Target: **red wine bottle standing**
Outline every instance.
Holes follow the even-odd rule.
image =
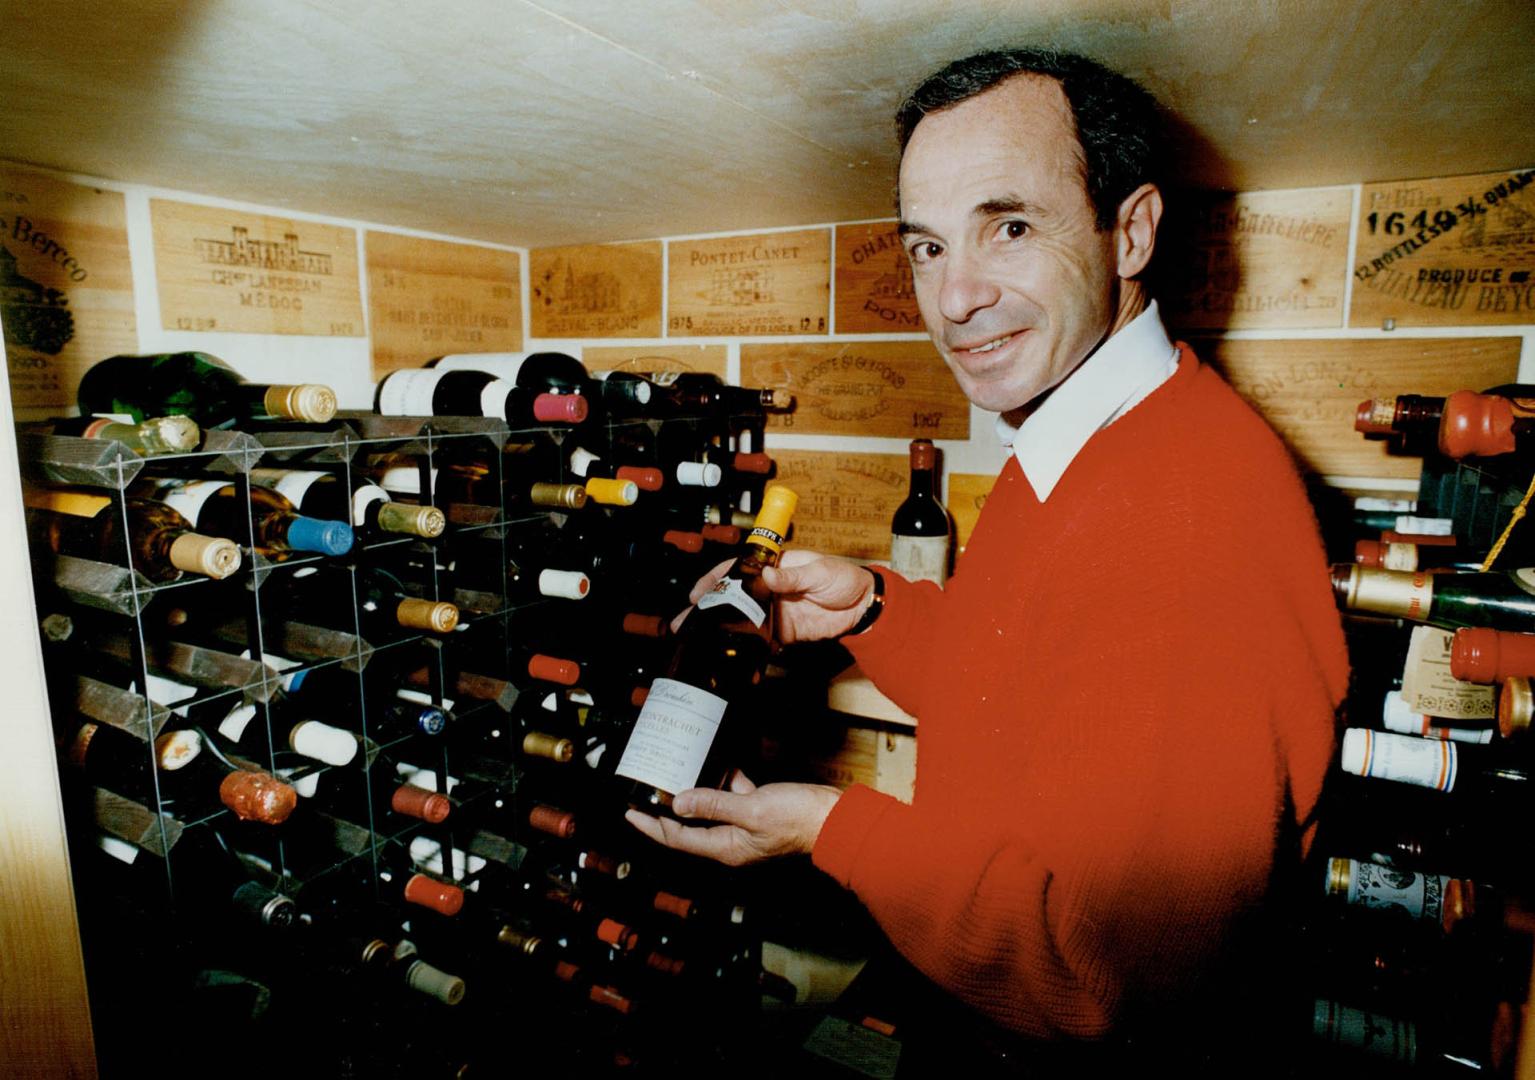
[[[915,439],[910,444],[910,484],[908,496],[896,510],[891,522],[891,568],[905,578],[914,581],[927,580],[942,585],[948,577],[951,552],[952,523],[949,515],[936,493],[936,449],[929,439]]]

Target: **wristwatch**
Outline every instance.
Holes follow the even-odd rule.
[[[861,634],[869,629],[876,622],[883,610],[885,601],[885,579],[881,574],[870,570],[874,583],[871,601],[857,622],[841,636],[846,637]]]

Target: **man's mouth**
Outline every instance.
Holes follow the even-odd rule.
[[[989,341],[982,345],[970,348],[960,348],[956,350],[972,355],[978,355],[994,351],[1008,344],[1016,334],[1009,334]]]

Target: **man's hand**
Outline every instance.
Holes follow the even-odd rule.
[[[783,644],[834,638],[852,628],[872,600],[874,585],[872,572],[854,563],[799,549],[784,551],[780,565],[764,569],[763,580],[778,597],[778,637]],[[720,564],[699,580],[689,596],[694,605],[719,580],[732,564],[732,560]],[[686,610],[672,623],[675,630],[686,615]]]
[[[772,783],[759,788],[738,772],[732,778],[730,792],[701,788],[689,789],[676,795],[672,808],[679,817],[720,822],[708,827],[682,824],[668,818],[656,818],[634,810],[627,811],[625,819],[650,838],[666,846],[738,866],[777,856],[810,852],[841,791],[834,787],[796,783]]]

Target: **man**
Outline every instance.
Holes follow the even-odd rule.
[[[1020,50],[958,60],[923,83],[901,108],[900,220],[921,311],[938,350],[971,402],[998,413],[1012,450],[948,590],[795,550],[765,579],[779,597],[783,641],[842,637],[866,673],[921,724],[915,795],[910,806],[867,789],[785,784],[680,793],[674,810],[700,827],[631,814],[634,825],[660,842],[735,864],[798,851],[859,896],[896,948],[930,979],[1004,1030],[1042,1039],[1101,1039],[1172,1019],[1197,1028],[1204,1018],[1176,1010],[1206,993],[1279,878],[1298,866],[1334,743],[1334,714],[1348,679],[1343,642],[1313,515],[1283,445],[1189,348],[1171,344],[1144,283],[1164,205],[1155,170],[1154,104],[1139,87],[1083,58]]]

